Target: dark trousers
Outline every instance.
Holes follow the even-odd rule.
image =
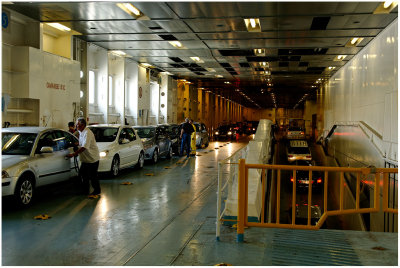
[[[183,154],[183,153],[185,145],[186,145],[186,150],[188,158],[190,155],[191,146],[190,145],[191,139],[191,135],[186,133],[183,133],[181,144],[180,155],[181,157]]]
[[[83,190],[85,194],[88,194],[90,189],[89,183],[89,179],[90,181],[95,193],[100,193],[101,191],[100,185],[97,174],[98,169],[99,165],[99,161],[92,163],[86,163],[82,162],[79,172],[80,177],[81,175],[83,186]]]

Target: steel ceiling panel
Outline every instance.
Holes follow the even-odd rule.
[[[155,42],[147,41],[118,41],[114,42],[92,42],[97,45],[105,48],[114,50],[127,49],[133,48],[144,49],[145,48],[150,50],[155,49],[164,49],[168,50],[172,47],[170,43],[167,41],[159,41]],[[184,46],[185,48],[190,49],[203,49],[208,48],[200,41],[183,41],[185,42],[181,42]]]
[[[381,2],[351,2],[347,1],[335,2],[201,2],[131,2],[147,16],[137,20],[120,9],[115,2],[91,2],[17,2],[1,5],[42,22],[59,22],[83,34],[79,38],[111,50],[122,50],[130,55],[130,59],[139,62],[147,62],[160,69],[169,71],[176,76],[190,79],[211,89],[216,88],[221,92],[227,92],[231,95],[237,93],[222,88],[228,87],[223,81],[239,82],[241,88],[258,89],[265,84],[266,76],[255,70],[260,67],[258,61],[270,60],[271,75],[278,102],[282,100],[281,107],[293,106],[304,93],[309,91],[319,77],[328,77],[337,71],[386,27],[397,18],[397,7],[388,14],[371,14]],[[216,72],[201,72],[205,75],[198,75],[186,68],[176,68],[175,62],[170,57],[179,57],[187,64],[195,63],[189,57],[199,56],[205,62],[197,64],[202,68],[213,68]],[[262,32],[247,32],[243,18],[256,17],[260,19]],[[315,17],[330,17],[326,30],[309,30]],[[184,45],[185,49],[176,49],[158,35],[172,35]],[[357,47],[344,47],[353,36],[365,38]],[[265,48],[265,57],[253,55],[253,49]],[[237,75],[230,74],[220,63],[229,63]],[[312,49],[326,49],[326,54],[312,55]],[[255,89],[254,94],[260,97],[260,101],[273,105]],[[344,61],[333,61],[338,55],[348,55]],[[323,68],[330,66],[338,67],[331,72]],[[215,79],[216,74],[224,75],[224,79]],[[241,67],[240,63],[248,63],[250,67]],[[241,95],[233,95],[239,100]],[[312,72],[323,72],[318,74]]]

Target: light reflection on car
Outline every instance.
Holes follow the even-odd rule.
[[[296,188],[297,190],[308,189],[309,185],[309,171],[301,170],[296,170]],[[312,171],[312,188],[318,190],[322,190],[323,182],[323,172],[319,171]],[[293,162],[293,165],[300,166],[315,166],[315,165],[314,161],[298,160]],[[290,179],[292,183],[294,182],[293,174]]]
[[[66,158],[67,154],[73,151],[73,147],[78,145],[78,139],[66,131],[54,128],[36,127],[15,127],[2,129],[2,196],[14,196],[16,202],[21,205],[26,206],[30,204],[35,196],[36,188],[42,186],[67,180],[72,177],[77,175],[77,169],[73,158]]]

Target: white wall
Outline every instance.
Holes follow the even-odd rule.
[[[350,61],[335,74],[331,78],[328,85],[324,88],[323,92],[325,100],[324,105],[325,115],[324,130],[329,130],[336,121],[363,121],[383,137],[385,153],[393,159],[397,159],[398,120],[398,28],[397,19],[384,30]]]
[[[137,63],[127,59],[126,64],[126,72],[125,76],[127,81],[126,96],[127,100],[126,113],[126,117],[129,125],[137,125],[138,109],[138,65]]]

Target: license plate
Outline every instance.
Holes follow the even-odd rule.
[[[300,183],[305,184],[309,184],[309,181],[307,180],[299,180]]]

